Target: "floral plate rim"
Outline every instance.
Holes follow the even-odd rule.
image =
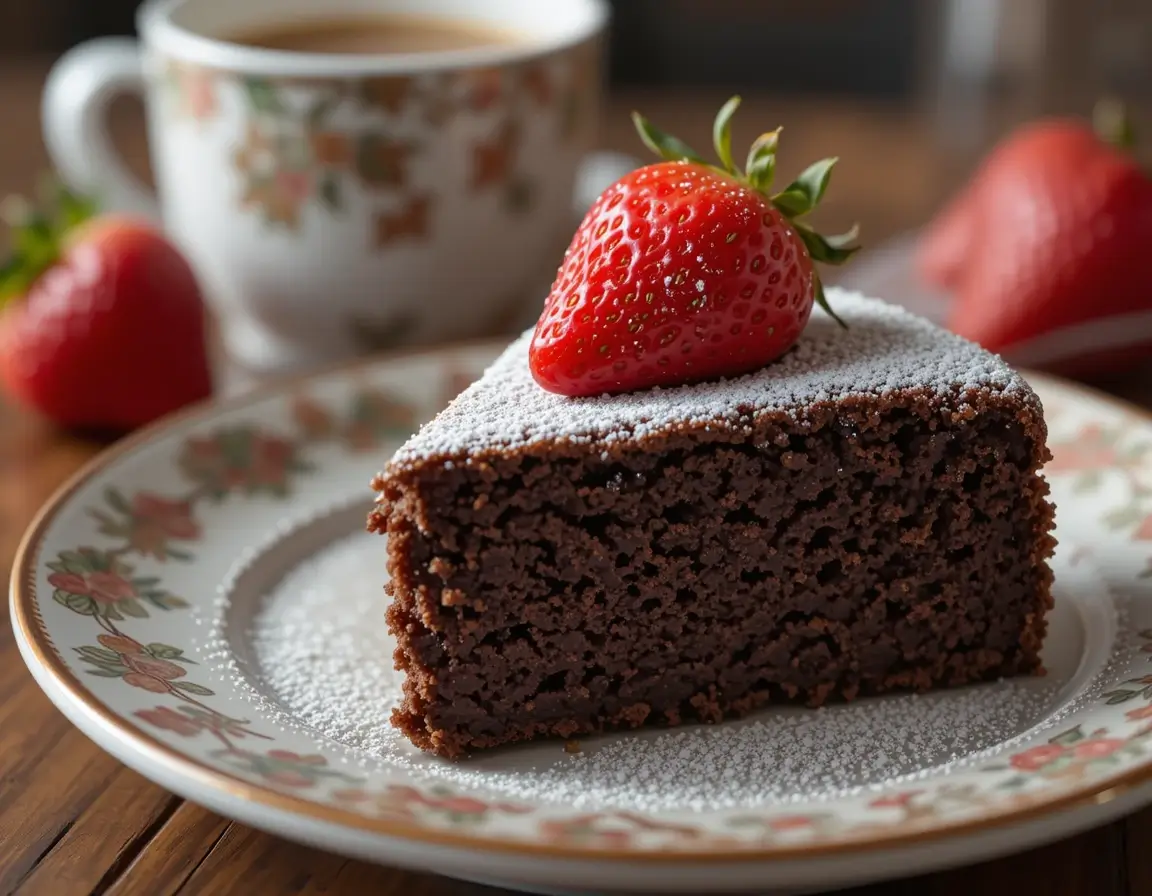
[[[76,718],[121,738],[127,752],[136,752],[171,777],[257,808],[372,835],[431,846],[556,859],[598,859],[647,863],[689,862],[705,864],[783,862],[902,848],[977,834],[1117,802],[1152,784],[1152,758],[1124,771],[1079,786],[1031,793],[1010,807],[992,806],[986,811],[958,818],[937,818],[923,826],[879,825],[803,843],[764,842],[739,847],[680,844],[671,849],[649,850],[576,843],[546,843],[418,825],[408,821],[369,816],[288,793],[210,765],[162,741],[159,737],[134,725],[95,694],[64,662],[39,611],[36,582],[42,543],[52,524],[82,487],[124,457],[179,428],[285,396],[311,382],[422,356],[449,356],[454,352],[500,348],[493,340],[476,340],[448,346],[395,352],[278,379],[242,395],[203,402],[165,418],[109,446],[61,484],[32,520],[15,554],[10,581],[11,618],[19,646],[35,679],[67,717],[90,734]],[[1098,390],[1052,376],[1027,371],[1029,381],[1152,423],[1152,413]],[[39,675],[43,675],[59,693],[49,689]]]

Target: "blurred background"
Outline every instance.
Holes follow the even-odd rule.
[[[1148,90],[1152,51],[1152,4],[1138,0],[866,0],[612,0],[616,11],[612,71],[615,85],[704,85],[852,95],[904,101],[949,85],[1011,95],[1044,108],[1060,108],[1068,96],[1089,97],[1097,88]],[[54,55],[91,36],[132,33],[137,0],[39,0],[35,3],[0,3],[0,56],[8,65],[27,57]]]
[[[612,62],[613,82],[622,85],[705,85],[853,95],[904,101],[949,84],[1011,94],[1042,107],[1060,107],[1068,94],[1090,94],[1099,87],[1138,89],[1149,85],[1152,31],[1152,4],[1141,0],[872,0],[614,0],[616,23]],[[35,4],[6,0],[0,7],[0,57],[10,64],[24,57],[56,54],[91,36],[132,33],[137,0],[39,0]]]
[[[611,86],[621,105],[645,103],[645,108],[690,136],[705,128],[717,103],[733,89],[771,99],[772,118],[747,128],[785,124],[793,141],[813,144],[816,152],[841,154],[848,182],[879,181],[890,164],[909,188],[870,209],[865,232],[873,239],[919,224],[974,164],[980,152],[1012,123],[1046,112],[1086,113],[1103,92],[1120,93],[1138,112],[1148,110],[1152,79],[1152,2],[1141,0],[815,0],[614,0],[616,15],[610,56]],[[138,0],[39,0],[33,4],[3,0],[0,4],[0,98],[10,136],[0,147],[0,189],[27,189],[27,178],[45,163],[38,135],[38,93],[52,58],[93,35],[131,34]],[[126,100],[116,123],[129,155],[145,168],[137,110]],[[613,148],[634,149],[627,121],[617,114],[606,118],[605,143]],[[829,213],[837,218],[837,198],[852,205],[868,198],[833,193]],[[879,140],[887,143],[893,158],[877,158]]]

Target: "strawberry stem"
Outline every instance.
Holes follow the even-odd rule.
[[[633,112],[633,120],[642,141],[654,152],[666,160],[702,164],[733,176],[765,196],[777,211],[792,223],[814,262],[833,265],[845,264],[860,248],[856,243],[859,229],[855,224],[847,233],[825,237],[800,220],[816,208],[826,192],[837,157],[827,158],[810,165],[785,189],[775,194],[770,193],[775,174],[780,129],[764,133],[753,142],[743,173],[734,163],[731,148],[731,122],[741,102],[740,96],[732,96],[719,111],[713,124],[713,144],[722,168],[709,165],[692,149],[677,138],[659,129],[637,112]],[[847,326],[829,306],[819,273],[814,276],[815,302],[843,327]]]

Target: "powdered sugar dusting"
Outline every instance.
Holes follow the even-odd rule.
[[[580,444],[608,445],[622,440],[656,435],[686,424],[746,422],[763,412],[798,411],[809,404],[836,401],[858,395],[882,395],[919,387],[962,398],[973,391],[1011,392],[1021,390],[1035,400],[1028,385],[998,357],[895,306],[849,291],[828,289],[829,301],[849,326],[845,331],[817,307],[797,346],[781,360],[745,377],[621,395],[574,399],[546,392],[533,381],[527,362],[530,333],[518,338],[480,379],[415,436],[396,455],[391,465],[400,466],[426,458],[462,457],[560,439]]]
[[[261,683],[280,719],[293,726],[303,725],[348,747],[348,761],[368,767],[387,766],[418,778],[439,780],[473,792],[581,808],[612,807],[635,811],[708,810],[835,799],[904,778],[916,780],[952,762],[954,770],[1005,747],[1036,724],[1050,724],[1062,674],[919,696],[899,696],[818,710],[789,709],[763,712],[746,721],[585,739],[577,755],[566,754],[562,743],[552,741],[451,763],[420,753],[389,725],[388,716],[400,693],[400,675],[391,668],[392,641],[383,629],[382,550],[379,537],[357,534],[333,544],[295,567],[268,595],[250,634]]]
[[[254,624],[251,639],[257,662],[277,698],[295,716],[332,739],[375,755],[384,755],[398,739],[389,722],[390,708],[400,700],[402,676],[393,669],[392,654],[395,645],[385,626],[384,563],[379,539],[364,532],[338,542],[289,572],[266,601]]]

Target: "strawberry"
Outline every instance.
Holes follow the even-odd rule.
[[[712,136],[722,169],[705,163],[693,150],[635,113],[633,119],[644,143],[666,160],[629,173],[605,191],[588,212],[564,258],[531,342],[529,360],[534,379],[545,389],[570,396],[616,393],[741,374],[761,367],[782,355],[796,342],[816,301],[830,313],[814,262],[843,263],[853,254],[856,231],[826,239],[800,220],[817,206],[826,189],[836,158],[814,163],[783,191],[771,194],[780,129],[763,134],[752,145],[745,174],[732,161],[730,125],[740,101],[736,96],[719,111]]]
[[[90,204],[61,191],[56,215],[49,219],[21,204],[11,205],[15,256],[0,272],[0,380],[11,395],[62,425],[79,428],[128,430],[212,393],[206,352],[203,305],[200,290],[188,263],[164,237],[145,223],[118,217],[94,217]]]
[[[1048,366],[1069,373],[1094,373],[1122,367],[1152,341],[1146,318],[1152,309],[1152,278],[1147,269],[1148,246],[1152,246],[1152,181],[1121,147],[1131,136],[1123,119],[1113,122],[1114,144],[1098,135],[1087,122],[1048,119],[1021,127],[990,154],[970,186],[931,226],[919,248],[918,263],[923,276],[955,291],[950,328],[1017,363]]]
[[[977,220],[976,208],[980,194],[978,177],[971,186],[950,202],[931,224],[919,245],[915,261],[921,276],[928,282],[946,289],[954,288],[964,268],[964,262]]]

